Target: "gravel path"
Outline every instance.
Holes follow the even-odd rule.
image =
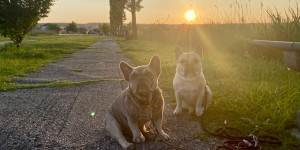
[[[108,108],[117,96],[128,84],[123,81],[105,81],[96,83],[77,86],[72,86],[49,88],[20,89],[12,92],[0,92],[0,149],[100,149],[117,150],[121,148],[117,142],[109,137],[105,131],[103,122],[104,116]],[[89,48],[81,50],[46,66],[41,68],[38,72],[31,73],[27,76],[14,80],[20,84],[39,84],[44,82],[53,80],[58,81],[78,81],[95,80],[100,78],[111,79],[121,79],[122,77],[118,67],[119,61],[125,61],[131,64],[130,60],[123,55],[119,46],[115,41],[104,39],[96,43],[92,44]],[[201,125],[196,121],[190,121],[189,115],[176,116],[172,115],[172,104],[166,102],[164,116],[163,130],[173,139],[169,141],[175,145],[178,144],[189,149],[214,149],[220,144],[219,140],[212,138],[202,141],[193,138],[196,132],[201,132]],[[135,149],[174,149],[158,140],[156,141],[148,141],[143,144],[137,144]],[[94,117],[90,114],[95,111]]]

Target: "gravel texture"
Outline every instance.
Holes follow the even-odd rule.
[[[12,92],[0,92],[0,149],[100,149],[115,150],[122,149],[118,143],[107,135],[104,129],[103,119],[108,108],[117,96],[128,84],[123,81],[104,81],[102,82],[77,86],[70,86],[51,88],[20,89]],[[15,82],[22,84],[35,84],[53,80],[60,81],[79,81],[94,80],[102,78],[109,79],[121,79],[122,77],[118,66],[120,61],[125,61],[132,64],[125,56],[121,54],[121,50],[118,44],[112,40],[104,39],[96,43],[92,44],[89,48],[81,50],[46,66],[41,68],[39,72],[30,73],[28,76],[15,79]],[[200,123],[196,121],[192,121],[188,115],[175,116],[172,114],[173,108],[171,103],[166,102],[165,107],[163,125],[163,129],[173,139],[169,140],[172,144],[181,146],[188,149],[214,149],[222,142],[212,137],[203,141],[194,138],[195,132],[202,132]],[[147,141],[143,144],[136,144],[136,149],[144,150],[157,149],[174,149],[158,139],[154,141]],[[93,111],[95,115],[90,115]]]

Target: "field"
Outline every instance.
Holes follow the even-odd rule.
[[[258,47],[250,43],[252,39],[258,39],[281,40],[277,36],[271,35],[273,28],[272,24],[238,24],[184,25],[178,26],[172,25],[154,24],[150,27],[140,31],[139,40],[133,41],[127,41],[120,38],[116,38],[123,49],[123,53],[133,61],[137,65],[147,64],[150,59],[153,55],[157,55],[161,58],[162,66],[162,73],[159,81],[159,85],[166,94],[166,100],[174,103],[175,109],[175,100],[173,87],[172,83],[176,68],[176,61],[174,55],[174,50],[176,46],[180,47],[186,52],[190,52],[195,50],[196,45],[201,45],[204,49],[203,68],[207,83],[213,93],[213,100],[212,104],[203,117],[206,126],[211,128],[212,130],[224,126],[224,121],[227,120],[228,125],[238,128],[248,135],[253,132],[256,135],[271,135],[279,138],[283,143],[279,149],[295,149],[300,146],[299,141],[290,135],[290,129],[297,127],[296,120],[296,113],[300,107],[300,75],[297,71],[290,70],[283,65],[282,58],[282,50]],[[270,145],[263,145],[272,149],[277,148]],[[205,135],[198,135],[204,139]]]
[[[11,44],[7,44],[3,46],[0,46],[0,91],[5,91],[14,89],[19,86],[13,82],[12,79],[17,77],[24,76],[29,73],[37,70],[44,65],[56,60],[68,54],[70,54],[80,49],[88,47],[91,44],[103,38],[99,36],[72,35],[58,36],[60,35],[38,35],[36,36],[29,36],[24,40],[38,40],[33,42],[27,41],[29,42],[23,41],[21,49],[17,49]]]

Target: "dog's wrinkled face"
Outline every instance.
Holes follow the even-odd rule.
[[[178,48],[176,48],[175,51],[175,55],[177,62],[177,67],[176,71],[182,76],[188,78],[192,78],[201,74],[202,68],[202,48],[197,48],[195,52],[187,53],[182,53],[182,51]]]
[[[143,104],[150,104],[150,103],[152,99],[152,95],[153,91],[157,88],[158,82],[158,78],[161,72],[160,61],[159,57],[158,56],[154,56],[148,65],[146,65],[135,67],[131,67],[130,65],[125,62],[121,62],[120,64],[120,68],[123,74],[125,79],[129,82],[129,88],[134,94],[137,98],[138,103]]]

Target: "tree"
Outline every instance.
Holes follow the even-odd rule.
[[[35,27],[40,19],[46,17],[50,10],[50,6],[52,6],[54,2],[54,0],[1,0],[0,3],[0,32],[3,36],[8,37],[14,42],[17,48],[19,48],[21,43],[23,40],[26,34],[34,27]]]
[[[136,40],[137,38],[137,32],[136,17],[136,12],[138,12],[144,7],[142,6],[141,5],[142,0],[128,0],[128,2],[127,2],[125,7],[126,7],[127,10],[131,12],[132,16],[132,25],[133,35],[133,39]]]
[[[102,24],[99,24],[99,31],[104,33],[107,34],[109,32],[110,28],[108,24],[104,23],[105,24],[100,25]]]
[[[75,33],[79,31],[79,30],[76,23],[75,23],[73,20],[71,24],[68,24],[68,26],[66,28],[67,33],[71,32],[75,32]]]
[[[110,0],[110,31],[113,33],[117,33],[117,29],[119,29],[120,33],[119,31],[120,34],[115,34],[118,35],[122,35],[123,31],[123,21],[126,20],[125,6],[128,0]]]
[[[59,32],[61,30],[59,25],[55,24],[48,24],[48,25],[47,29],[53,31]]]

